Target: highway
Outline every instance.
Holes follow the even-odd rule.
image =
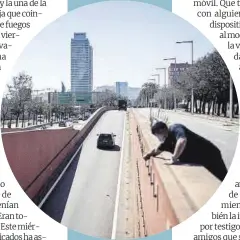
[[[179,123],[183,124],[191,130],[196,133],[204,137],[212,142],[219,148],[221,152],[227,168],[229,168],[232,162],[235,152],[237,144],[238,138],[239,127],[235,125],[236,126],[225,126],[222,122],[214,121],[203,119],[189,115],[184,115],[173,111],[169,111],[165,113],[168,118],[170,124]],[[141,114],[149,118],[150,114],[150,109],[137,109]],[[153,109],[153,112],[157,113],[157,109]]]
[[[89,236],[108,239],[114,236],[121,238],[135,236],[136,232],[135,228],[138,221],[136,211],[140,205],[136,204],[135,183],[135,176],[132,172],[135,166],[133,162],[129,161],[129,157],[132,157],[129,137],[131,133],[128,120],[126,129],[125,130],[126,112],[117,110],[104,113],[83,142],[81,149],[73,158],[66,171],[63,171],[62,176],[57,184],[52,187],[53,190],[45,202],[39,206],[46,214],[68,228]],[[168,111],[166,114],[170,124],[177,123],[182,123],[191,130],[208,139],[214,143],[221,151],[227,167],[231,164],[238,138],[238,127],[225,126],[221,123],[198,118],[190,115],[184,115],[176,112]],[[116,134],[116,148],[113,150],[100,150],[96,148],[98,133],[112,133]],[[150,109],[134,109],[148,120],[150,113]],[[74,129],[81,130],[84,125],[88,121],[78,121],[78,123],[70,124]],[[60,129],[57,123],[48,129]],[[152,109],[156,113],[158,109]]]
[[[79,120],[78,123],[67,122],[66,125],[66,127],[59,127],[59,124],[57,123],[53,124],[53,126],[48,125],[47,124],[46,129],[51,130],[62,129],[67,127],[71,127],[71,126],[76,130],[81,130],[85,124],[87,122],[85,121]],[[42,127],[37,127],[39,128],[35,128],[35,130],[42,130]]]
[[[126,112],[110,111],[102,116],[84,142],[81,153],[79,157],[75,174],[70,191],[63,214],[61,222],[63,225],[87,235],[105,238],[111,238],[115,208],[115,201],[117,189],[120,159],[121,157],[124,122]],[[96,148],[97,140],[97,134],[102,132],[110,133],[112,132],[116,134],[116,143],[120,148],[113,151],[100,150]]]

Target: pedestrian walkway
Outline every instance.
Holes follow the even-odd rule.
[[[179,110],[179,109],[175,111],[173,110],[168,110],[162,109],[159,111],[168,112],[174,112],[185,115],[189,115],[195,117],[209,120],[221,122],[225,123],[227,125],[239,125],[240,121],[239,123],[239,118],[233,118],[232,121],[228,118],[218,116],[203,114],[195,114],[197,113],[191,114],[190,112],[186,112],[183,110]]]
[[[202,166],[182,164],[180,165],[169,165],[170,153],[165,152],[160,155],[153,160],[157,166],[158,172],[166,190],[169,198],[179,220],[181,222],[187,219],[197,211],[210,199],[220,185],[222,183],[217,179],[207,170]],[[148,151],[158,146],[158,140],[151,134],[150,127],[150,121],[148,117],[141,114],[136,110],[133,110],[133,114],[134,114],[146,143]],[[199,191],[199,189],[204,189],[204,191]]]

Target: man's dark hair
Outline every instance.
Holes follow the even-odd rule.
[[[160,121],[155,123],[154,123],[151,128],[151,130],[152,134],[156,134],[158,132],[162,130],[167,129],[167,126],[164,122]]]

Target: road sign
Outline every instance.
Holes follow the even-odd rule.
[[[58,101],[57,101],[59,105],[73,105],[92,104],[92,93],[90,92],[64,92],[66,93],[60,92],[62,93],[57,93],[57,95]]]
[[[66,92],[68,93],[58,93],[58,104],[61,105],[68,105],[73,103],[73,97],[71,92]]]
[[[92,104],[92,93],[90,92],[76,92],[75,94],[74,92],[74,97],[76,104]]]

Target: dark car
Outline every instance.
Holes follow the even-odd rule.
[[[117,135],[113,134],[105,133],[100,133],[102,134],[98,134],[97,144],[97,148],[114,148],[115,146],[115,136]]]
[[[66,121],[60,121],[59,123],[59,127],[66,127]]]

